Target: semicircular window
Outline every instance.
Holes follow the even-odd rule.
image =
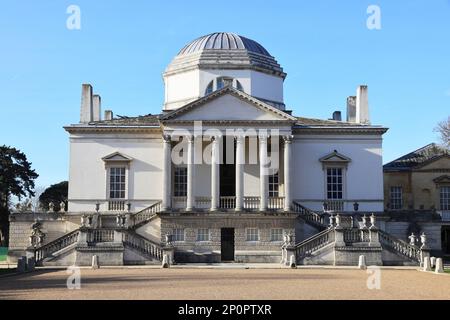
[[[205,91],[205,95],[208,95],[212,93],[213,91],[213,81],[211,81],[207,87]]]
[[[242,84],[237,80],[236,81],[236,89],[240,91],[244,91]]]

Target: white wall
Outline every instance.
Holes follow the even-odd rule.
[[[128,184],[129,188],[129,200],[141,202],[138,207],[146,206],[145,201],[162,198],[162,167],[163,161],[162,142],[160,137],[128,135],[96,135],[72,136],[70,144],[69,201],[69,212],[93,211],[93,204],[99,200],[107,201],[106,173],[105,164],[102,158],[115,152],[120,152],[134,159],[130,164]]]
[[[192,101],[194,101],[200,97],[199,92],[199,83],[200,83],[198,70],[192,70],[190,71],[176,74],[168,76],[164,78],[165,86],[165,105],[164,109],[169,110],[176,109],[185,105]]]
[[[360,211],[383,211],[383,205],[382,141],[380,136],[328,136],[296,135],[293,145],[294,168],[293,177],[293,198],[300,200],[305,205],[315,210],[322,210],[322,201],[318,201],[325,199],[325,173],[319,159],[331,153],[335,150],[353,160],[348,165],[345,186],[346,190],[345,199],[353,201],[357,200],[360,205]],[[352,205],[348,204],[346,210],[352,211]]]
[[[261,72],[255,71],[251,71],[251,95],[255,97],[274,101],[283,103],[284,100],[283,95],[283,84],[284,82],[282,78],[269,75]]]
[[[165,86],[165,110],[171,110],[179,108],[188,103],[204,96],[206,89],[210,82],[219,77],[229,77],[234,78],[242,84],[244,92],[255,97],[283,103],[283,79],[279,77],[274,76],[264,73],[252,70],[215,70],[209,69],[205,70],[199,69],[194,69],[186,72],[169,75],[164,78]]]

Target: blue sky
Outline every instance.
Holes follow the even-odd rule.
[[[91,83],[102,98],[103,106],[112,109],[115,114],[131,116],[159,112],[164,100],[162,73],[169,62],[186,43],[202,35],[218,31],[235,32],[260,42],[280,63],[288,74],[285,84],[285,103],[299,116],[329,118],[334,110],[345,110],[346,96],[354,95],[358,84],[368,84],[372,123],[390,127],[384,141],[384,163],[438,139],[433,130],[437,122],[445,119],[450,113],[450,0],[344,1],[234,1],[116,1],[112,0],[82,1],[17,1],[0,1],[0,143],[14,146],[25,152],[40,176],[36,185],[45,186],[67,179],[69,147],[67,134],[62,127],[79,121],[79,108],[82,83]],[[367,8],[371,3],[381,8],[381,30],[370,30],[366,28]],[[66,29],[67,7],[73,3],[81,8],[81,30]]]

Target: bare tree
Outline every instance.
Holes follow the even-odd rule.
[[[437,132],[440,136],[441,143],[442,143],[444,147],[449,148],[450,148],[450,115],[447,119],[440,122],[438,124],[434,130],[434,132]]]

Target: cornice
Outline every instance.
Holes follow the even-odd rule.
[[[313,135],[322,134],[369,134],[382,135],[386,133],[389,129],[382,127],[348,127],[344,126],[340,127],[330,127],[320,126],[310,127],[308,126],[304,127],[294,126],[292,131],[297,134],[315,134]]]
[[[112,132],[117,133],[117,132],[130,133],[154,133],[161,132],[161,128],[158,124],[158,126],[122,126],[116,125],[118,126],[68,126],[62,127],[69,133],[108,133]]]

